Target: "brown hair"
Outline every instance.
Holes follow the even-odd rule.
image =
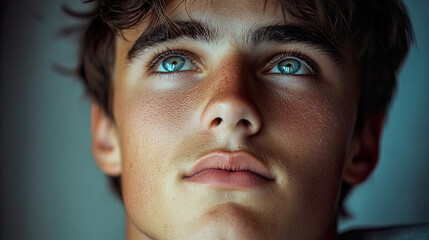
[[[353,51],[360,68],[361,88],[356,129],[359,130],[365,119],[386,111],[391,100],[396,84],[396,75],[399,68],[408,51],[414,36],[407,12],[401,0],[306,0],[279,0],[283,10],[300,20],[305,24],[316,24],[325,36],[337,46],[347,46]],[[90,16],[90,20],[82,39],[81,48],[79,73],[88,93],[105,111],[109,116],[113,117],[111,106],[112,92],[111,86],[115,47],[115,38],[121,35],[122,30],[132,28],[146,19],[154,23],[148,26],[153,26],[160,22],[169,23],[169,19],[164,15],[165,1],[159,0],[100,0],[95,3],[95,10]],[[342,203],[351,187],[343,183],[340,199],[340,211],[344,214]],[[111,178],[118,193],[121,194],[119,178]]]

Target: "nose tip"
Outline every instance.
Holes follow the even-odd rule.
[[[255,107],[247,101],[239,98],[232,98],[217,99],[208,104],[203,113],[202,122],[203,127],[208,131],[214,134],[238,134],[246,137],[257,134],[261,127],[261,118],[259,113]]]

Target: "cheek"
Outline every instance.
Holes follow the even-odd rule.
[[[344,145],[351,137],[354,125],[355,108],[345,99],[340,99],[327,95],[309,95],[294,95],[271,98],[267,106],[263,108],[268,110],[265,115],[264,123],[268,134],[275,134],[280,141],[276,141],[280,148],[293,149],[294,154],[303,155],[316,155],[323,157],[323,153],[330,154],[330,150],[341,149],[345,150]]]
[[[181,91],[149,91],[150,88],[139,87],[134,90],[129,89],[122,91],[118,87],[116,98],[114,102],[115,117],[120,138],[123,171],[121,176],[123,189],[124,203],[128,214],[141,229],[153,229],[148,227],[158,221],[161,223],[153,225],[157,228],[168,223],[171,217],[166,209],[177,203],[170,201],[178,191],[171,183],[176,181],[178,168],[186,157],[180,154],[180,150],[189,149],[195,150],[198,143],[203,143],[201,135],[196,133],[198,129],[198,107],[201,103],[201,93],[196,90],[189,89]]]
[[[186,125],[191,119],[192,106],[188,103],[192,101],[192,95],[181,94],[176,92],[149,93],[143,91],[135,93],[131,92],[128,96],[119,97],[116,105],[121,107],[116,108],[115,115],[121,138],[121,146],[126,149],[131,150],[144,148],[156,149],[156,152],[163,152],[168,149],[168,143],[174,141],[175,137],[190,128]]]
[[[162,196],[159,193],[164,190],[160,188],[165,185],[166,179],[169,175],[169,171],[175,163],[170,160],[171,148],[173,148],[178,137],[186,129],[183,123],[189,120],[188,109],[190,107],[183,103],[187,101],[178,95],[170,94],[157,95],[153,94],[150,98],[143,94],[129,94],[127,97],[123,96],[117,98],[116,106],[122,106],[115,109],[116,120],[120,137],[122,164],[123,169],[122,176],[122,182],[124,201],[128,213],[133,220],[148,221],[144,223],[135,223],[143,226],[154,221],[153,216],[158,216],[158,209],[161,209]]]
[[[354,108],[345,108],[350,103],[334,97],[319,95],[295,96],[272,99],[271,106],[275,106],[266,114],[267,118],[266,130],[268,135],[275,136],[274,141],[270,140],[269,144],[272,152],[281,153],[281,171],[286,173],[285,178],[279,181],[286,186],[287,191],[294,190],[293,201],[299,203],[310,212],[323,214],[327,213],[332,214],[336,204],[336,199],[340,183],[347,145],[353,133],[354,117]]]

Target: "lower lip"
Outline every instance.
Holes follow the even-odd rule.
[[[252,188],[267,184],[273,181],[260,176],[254,173],[247,171],[236,171],[232,172],[219,169],[209,169],[201,172],[191,177],[185,178],[190,182],[204,185],[212,187],[225,188]]]

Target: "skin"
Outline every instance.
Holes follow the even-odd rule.
[[[354,185],[362,182],[374,168],[377,156],[382,117],[366,121],[359,135],[355,129],[359,91],[359,69],[347,49],[341,49],[346,62],[341,65],[315,47],[300,43],[283,44],[263,43],[253,47],[243,39],[249,30],[266,25],[285,24],[283,13],[277,3],[268,1],[265,10],[263,1],[220,1],[214,4],[204,1],[196,1],[186,7],[182,3],[173,3],[166,12],[174,20],[188,21],[191,17],[216,29],[221,36],[212,43],[183,39],[157,45],[147,49],[129,63],[127,53],[146,26],[146,22],[124,32],[125,39],[118,35],[114,68],[113,119],[106,116],[97,104],[93,103],[92,116],[93,149],[95,158],[101,169],[108,175],[121,176],[125,209],[127,213],[127,239],[336,239],[338,197],[342,180]],[[261,159],[275,178],[275,182],[258,188],[233,190],[206,187],[184,181],[183,176],[199,158],[215,150],[231,151],[244,150]],[[293,50],[302,53],[318,65],[319,72],[316,76],[270,73],[275,66],[269,63],[274,55]],[[146,68],[155,53],[165,51],[166,47],[191,52],[195,62],[189,70],[173,73],[155,74],[160,62],[151,69]],[[300,23],[286,13],[288,25]],[[222,117],[221,125],[213,125],[213,119]],[[242,119],[248,120],[252,127],[237,123]]]

